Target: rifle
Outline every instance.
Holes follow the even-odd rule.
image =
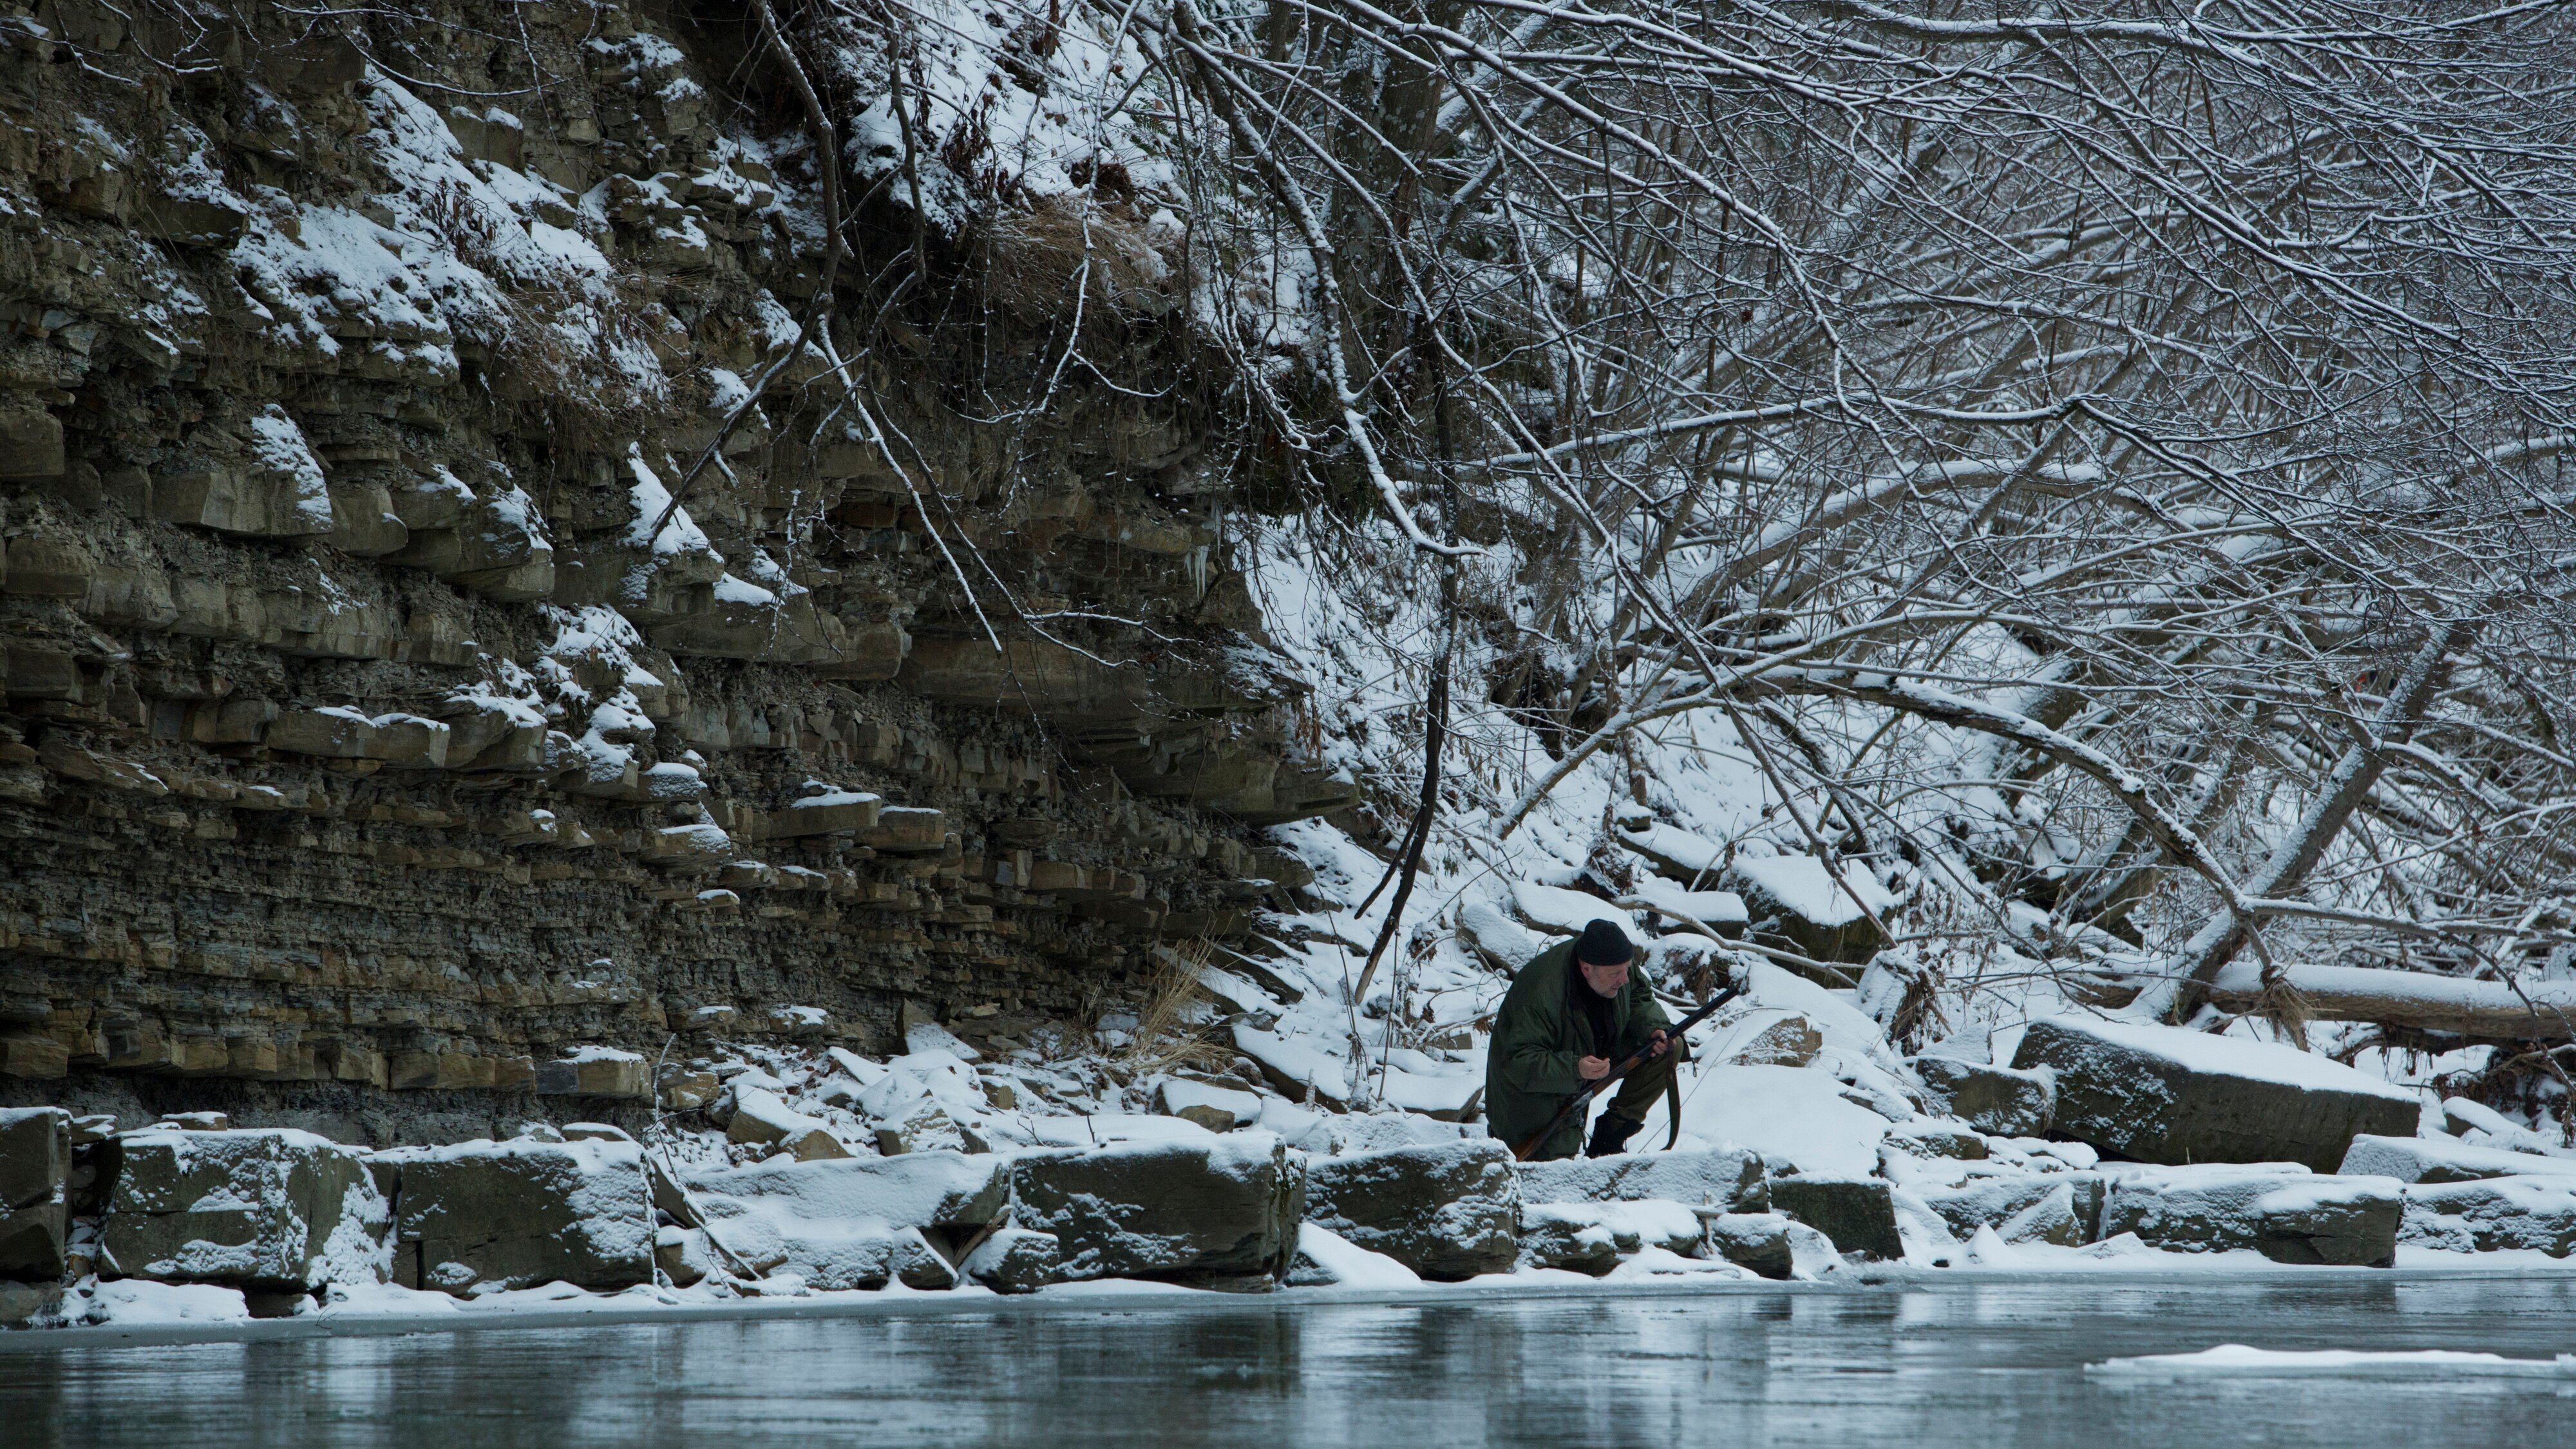
[[[1582,1087],[1545,1126],[1512,1149],[1515,1159],[1525,1161],[1571,1118],[1578,1120],[1598,1094],[1648,1060],[1652,1051],[1651,1041],[1613,1065],[1609,1074]],[[1665,1030],[1674,1050],[1681,1046],[1686,1030],[1712,1014],[1742,993],[1744,986],[1731,983],[1705,1003]]]

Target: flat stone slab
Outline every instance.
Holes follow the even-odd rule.
[[[1662,1200],[1615,1200],[1524,1204],[1522,1211],[1521,1259],[1530,1266],[1565,1269],[1597,1275],[1609,1272],[1622,1259],[1653,1245],[1690,1258],[1704,1256],[1706,1232],[1698,1213],[1688,1205]]]
[[[994,1233],[972,1252],[961,1267],[964,1275],[981,1284],[1005,1294],[1033,1292],[1056,1278],[1061,1262],[1061,1243],[1051,1234],[1010,1226]]]
[[[2563,1258],[2576,1251],[2576,1179],[2532,1174],[2453,1182],[2427,1182],[2404,1186],[2400,1239],[2408,1244],[2457,1252],[2532,1250]]]
[[[2576,1179],[2576,1159],[2546,1157],[2515,1151],[2473,1145],[2446,1138],[2387,1137],[2366,1134],[2356,1137],[2339,1168],[2342,1173],[2387,1176],[2405,1183],[2450,1183],[2526,1175]]]
[[[2156,1164],[2298,1162],[2321,1174],[2335,1172],[2357,1135],[2411,1136],[2421,1114],[2416,1092],[2289,1047],[2227,1039],[2167,1026],[2057,1018],[2030,1023],[2014,1058],[2017,1069],[2053,1068],[2057,1086],[2054,1131],[2131,1159]]]
[[[1933,1112],[1962,1119],[1981,1132],[2008,1137],[2043,1136],[2054,1118],[2057,1090],[2054,1071],[1985,1065],[1928,1054],[1910,1062],[1924,1088],[1927,1105]]]
[[[2107,1170],[2113,1180],[2102,1211],[2101,1233],[2105,1238],[2132,1232],[2152,1247],[2185,1252],[2253,1250],[2285,1263],[2385,1266],[2392,1264],[2404,1199],[2404,1185],[2385,1177],[2313,1174],[2297,1163],[2213,1164],[2184,1167],[2124,1166]]]
[[[1670,1200],[1693,1205],[1714,1205],[1738,1211],[1761,1211],[1767,1206],[1765,1165],[1761,1156],[1747,1148],[1725,1147],[1696,1151],[1639,1153],[1516,1164],[1523,1202]]]
[[[1306,1193],[1306,1157],[1287,1148],[1273,1134],[1256,1130],[1195,1141],[1135,1142],[1094,1149],[1029,1152],[1012,1160],[1012,1192],[1018,1225],[1057,1236],[1062,1254],[1060,1276],[1074,1280],[1105,1277],[1196,1277],[1248,1287],[1283,1277],[1291,1266]]]
[[[1980,1228],[1991,1227],[2007,1243],[2043,1242],[2075,1247],[2097,1240],[2106,1182],[2099,1173],[2013,1173],[1971,1177],[1956,1186],[1918,1185],[1914,1190],[1941,1216],[1955,1237],[1966,1243]]]
[[[1721,1257],[1771,1280],[1813,1279],[1843,1266],[1831,1240],[1811,1227],[1777,1212],[1722,1215],[1708,1220],[1706,1230],[1708,1245]]]
[[[1522,1193],[1510,1151],[1499,1141],[1477,1138],[1433,1145],[1404,1146],[1308,1160],[1306,1217],[1362,1248],[1389,1256],[1425,1277],[1450,1281],[1510,1269],[1520,1255]]]
[[[1000,1220],[1008,1204],[1007,1164],[1000,1157],[936,1150],[888,1157],[798,1161],[780,1158],[740,1168],[691,1176],[692,1206],[703,1216],[707,1233],[738,1259],[763,1273],[793,1273],[814,1289],[880,1288],[894,1280],[916,1287],[949,1287],[949,1278],[922,1257],[931,1250],[923,1230],[966,1232]]]
[[[1884,1180],[1784,1177],[1770,1181],[1772,1207],[1823,1233],[1841,1253],[1859,1252],[1884,1260],[1897,1260],[1905,1256],[1890,1184]]]
[[[515,1139],[395,1150],[372,1155],[396,1180],[396,1280],[406,1286],[457,1293],[528,1287],[558,1281],[609,1291],[652,1281],[656,1231],[642,1149],[632,1142],[595,1140],[556,1142]]]
[[[816,1219],[870,1219],[901,1227],[980,1227],[1001,1217],[1009,1199],[1008,1160],[994,1155],[932,1150],[894,1156],[803,1161],[775,1159],[743,1167],[689,1175],[689,1185],[703,1201],[714,1196],[738,1200],[766,1199],[791,1203],[800,1216]]]
[[[117,1161],[114,1191],[104,1221],[103,1248],[113,1276],[228,1285],[257,1291],[307,1292],[326,1284],[383,1283],[389,1267],[388,1208],[359,1151],[306,1131],[275,1128],[219,1131],[156,1129],[122,1134],[113,1141]]]

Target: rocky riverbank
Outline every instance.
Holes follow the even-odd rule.
[[[2208,1262],[2386,1268],[2405,1250],[2424,1261],[2576,1252],[2576,1160],[2465,1101],[2425,1110],[2414,1093],[2301,1053],[2173,1029],[2060,1019],[2026,1029],[2011,1067],[1933,1056],[1910,1064],[1921,1102],[1903,1120],[1815,1118],[1789,1128],[1870,1148],[1870,1170],[1832,1173],[1748,1148],[1713,1144],[1594,1160],[1520,1164],[1476,1128],[1408,1114],[1326,1114],[1269,1093],[1162,1079],[1163,1112],[1074,1112],[1053,1100],[1071,1065],[977,1064],[934,1044],[884,1062],[848,1053],[718,1064],[714,1099],[633,1133],[608,1123],[531,1123],[515,1137],[369,1150],[291,1127],[237,1127],[209,1112],[134,1127],[45,1107],[0,1115],[0,1299],[14,1324],[56,1326],[178,1312],[195,1320],[640,1294],[655,1302],[968,1287],[1013,1294],[1100,1280],[1144,1280],[1223,1290],[1689,1275],[1834,1282],[1873,1262],[1932,1269]],[[1769,1070],[1837,1085],[1812,1066]]]

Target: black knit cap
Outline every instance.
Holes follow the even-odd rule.
[[[1612,923],[1596,918],[1587,924],[1576,943],[1575,956],[1578,962],[1587,965],[1620,965],[1633,960],[1636,951],[1628,936]]]

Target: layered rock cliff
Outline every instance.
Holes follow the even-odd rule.
[[[724,1035],[886,1044],[911,1012],[1006,1045],[1128,994],[1160,942],[1226,934],[1293,864],[1266,850],[1259,828],[1348,806],[1356,789],[1300,759],[1296,672],[1269,647],[1222,524],[1231,473],[1167,213],[1135,169],[1103,156],[975,227],[866,182],[870,134],[853,132],[846,258],[826,255],[816,133],[751,16],[584,3],[466,3],[340,15],[48,0],[0,12],[0,516],[6,700],[0,707],[0,1060],[11,1100],[432,1101],[469,1112],[585,1046],[683,1054]],[[844,116],[865,57],[816,75]],[[1046,93],[1043,56],[1014,71],[1020,101]]]

